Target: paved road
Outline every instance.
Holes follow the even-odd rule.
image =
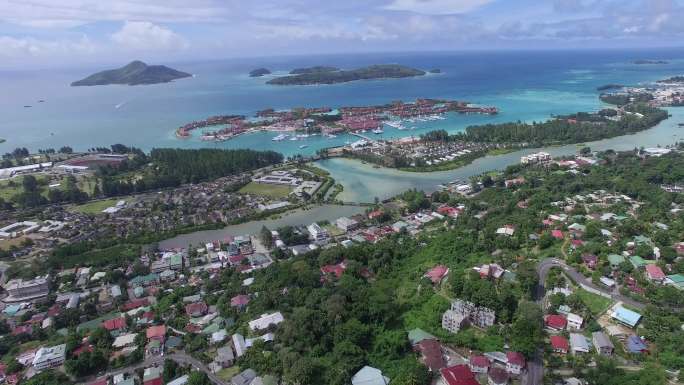
[[[133,372],[137,369],[159,365],[163,365],[164,360],[169,359],[181,365],[188,365],[207,374],[208,378],[216,385],[229,385],[213,373],[201,362],[185,353],[178,353],[167,354],[162,356],[156,356],[148,358],[137,364],[106,373],[98,378],[104,377],[108,377],[124,373],[129,373]]]
[[[642,309],[646,307],[646,304],[637,301],[629,297],[620,294],[617,288],[613,290],[603,286],[596,285],[589,279],[575,269],[569,266],[559,259],[553,258],[549,258],[540,262],[537,268],[537,271],[539,275],[540,283],[537,294],[540,300],[539,294],[543,297],[544,290],[543,285],[549,272],[553,268],[560,268],[575,282],[582,285],[610,296],[615,301],[620,301],[635,308]]]

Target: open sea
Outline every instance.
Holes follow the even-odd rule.
[[[462,130],[469,125],[519,120],[524,121],[544,120],[555,114],[601,109],[596,87],[609,83],[633,85],[684,73],[684,50],[669,50],[639,51],[520,51],[338,55],[229,60],[208,62],[160,63],[196,75],[173,83],[144,86],[69,87],[69,83],[105,68],[0,72],[0,138],[7,139],[0,147],[0,152],[7,152],[17,147],[26,147],[32,150],[68,145],[77,150],[120,143],[148,150],[157,147],[203,147],[271,149],[289,156],[298,153],[311,154],[320,148],[340,145],[355,138],[344,134],[334,138],[312,137],[299,141],[272,142],[275,133],[249,134],[221,143],[199,141],[199,130],[192,139],[180,140],[174,136],[175,129],[188,122],[219,114],[252,114],[264,108],[286,109],[301,106],[339,106],[381,104],[397,100],[412,101],[418,98],[449,98],[496,106],[502,111],[498,116],[451,115],[445,120],[413,124],[415,130],[401,131],[386,127],[383,137],[417,135],[433,129],[445,129],[451,132]],[[269,77],[251,78],[246,74],[256,67],[268,67],[275,75],[286,74],[291,68],[316,65],[331,65],[347,69],[365,65],[395,63],[426,70],[439,67],[443,73],[408,79],[363,81],[332,85],[310,86],[273,86],[265,84]],[[639,65],[631,63],[638,59],[660,59],[670,61],[663,65]]]

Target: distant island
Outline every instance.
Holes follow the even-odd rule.
[[[680,76],[675,76],[662,80],[657,81],[657,83],[684,83],[684,76]]]
[[[314,73],[318,73],[338,71],[340,70],[339,68],[330,66],[312,66],[314,67],[296,68],[289,72],[289,74],[294,75]]]
[[[601,86],[597,87],[597,91],[604,91],[616,89],[624,88],[624,85],[618,84],[608,84]]]
[[[428,71],[429,73],[434,74],[438,74],[442,72],[441,69],[437,68],[433,69],[432,69]]]
[[[262,76],[271,74],[271,72],[269,69],[265,68],[260,68],[250,71],[249,76],[252,77],[262,77]]]
[[[656,64],[669,64],[669,62],[668,61],[660,60],[645,60],[641,59],[643,60],[637,60],[633,61],[633,64],[641,65]]]
[[[421,76],[426,75],[425,71],[420,70],[400,65],[395,65],[373,65],[366,67],[350,70],[342,70],[318,72],[310,72],[293,75],[279,77],[269,80],[266,84],[279,85],[306,85],[331,84],[349,82],[359,80],[395,78],[403,78]]]
[[[146,85],[170,82],[177,79],[190,77],[193,75],[161,65],[148,65],[141,61],[133,61],[126,66],[116,69],[99,72],[89,76],[84,79],[71,83],[71,86],[91,86],[116,84],[131,85]]]

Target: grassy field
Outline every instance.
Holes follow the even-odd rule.
[[[18,248],[23,241],[27,237],[23,236],[21,237],[10,239],[5,239],[1,241],[0,242],[0,249],[5,250],[9,250],[9,248],[13,245],[17,246]]]
[[[613,303],[610,299],[594,294],[582,289],[578,289],[576,292],[584,304],[588,307],[592,314],[596,315],[600,314],[606,310]]]
[[[285,198],[292,192],[292,188],[288,186],[274,185],[251,182],[239,190],[240,193],[257,195],[269,197],[274,199]]]
[[[233,366],[235,367],[227,368],[223,369],[216,373],[218,377],[222,380],[227,382],[228,381],[234,376],[239,373],[239,367],[237,366]]]
[[[114,198],[105,200],[92,202],[72,207],[71,210],[72,211],[78,212],[86,214],[96,214],[100,213],[105,209],[114,205],[123,198]]]
[[[10,186],[9,180],[1,181],[0,184],[0,198],[9,201],[14,196],[22,192],[22,182],[23,176],[12,178],[12,186]],[[66,177],[62,178],[57,181],[53,179],[49,181],[47,176],[43,175],[37,175],[36,178],[41,189],[41,195],[47,198],[49,189],[48,184],[57,183],[61,183],[61,186],[56,188],[64,188]],[[90,195],[92,194],[96,183],[95,178],[87,176],[85,177],[79,177],[77,182],[78,188]]]

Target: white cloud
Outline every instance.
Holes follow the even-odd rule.
[[[0,57],[11,59],[40,58],[69,57],[74,57],[71,55],[88,55],[96,52],[98,48],[85,36],[77,40],[45,40],[28,37],[22,38],[17,38],[9,36],[0,36]]]
[[[184,49],[188,47],[187,41],[179,35],[167,28],[149,22],[135,21],[127,21],[122,28],[111,36],[112,41],[124,49],[137,50],[149,50],[172,51]]]
[[[445,15],[466,13],[477,9],[492,2],[494,0],[394,0],[391,4],[385,6],[384,9],[398,11],[406,11],[429,15]]]

